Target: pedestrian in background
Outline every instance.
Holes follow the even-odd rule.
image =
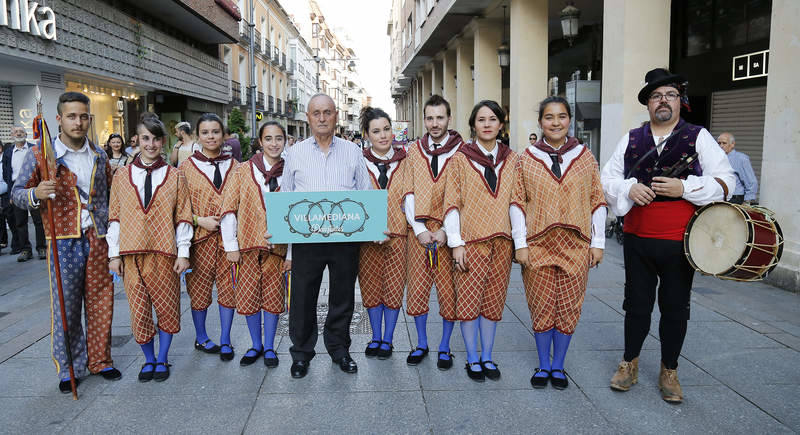
[[[170,154],[170,163],[174,166],[178,167],[187,159],[196,152],[202,149],[201,145],[194,140],[190,122],[182,121],[175,126],[175,134],[179,139],[174,146]]]
[[[529,143],[531,146],[535,145],[538,140],[538,137],[536,133],[531,133],[529,136]]]
[[[111,167],[112,175],[115,173],[118,168],[127,165],[132,160],[126,152],[125,149],[125,145],[122,136],[116,133],[110,135],[105,145],[104,149],[109,159],[109,163]]]
[[[736,186],[730,199],[729,202],[737,204],[750,204],[756,201],[758,190],[758,181],[755,175],[748,155],[735,150],[735,136],[727,131],[718,136],[718,143],[726,153],[730,164],[736,176]]]
[[[231,132],[229,127],[226,127],[225,132],[224,141],[222,147],[222,152],[231,154],[234,160],[240,163],[242,158],[241,149],[241,145],[237,134]]]
[[[12,189],[21,172],[22,167],[27,155],[34,144],[27,141],[27,134],[23,126],[13,126],[12,131],[13,146],[5,148],[3,160],[3,176],[8,188]],[[20,253],[17,262],[24,262],[32,259],[32,247],[29,239],[28,224],[29,211],[27,207],[20,207],[15,204],[11,204],[12,213],[9,222],[12,227],[12,254]],[[46,242],[40,213],[38,209],[30,209],[30,215],[34,223],[37,253],[40,260],[44,260],[46,256]]]
[[[7,184],[3,175],[3,157],[5,145],[0,139],[0,255],[3,254],[2,250],[8,247],[7,215],[10,208],[9,194],[10,186]]]

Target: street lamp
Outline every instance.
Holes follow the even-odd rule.
[[[502,23],[503,29],[503,37],[502,42],[497,51],[498,55],[498,63],[501,68],[505,68],[509,66],[510,62],[510,49],[506,37],[505,25],[506,17],[506,5],[503,5],[503,19]]]
[[[574,38],[579,34],[579,18],[581,13],[579,9],[574,6],[575,3],[569,2],[565,8],[560,12],[560,18],[563,36],[568,40],[570,47],[572,44]]]

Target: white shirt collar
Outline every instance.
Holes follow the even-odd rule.
[[[394,154],[394,149],[392,146],[389,150],[384,156],[380,156],[376,154],[372,148],[371,146],[369,149],[371,154],[375,157],[381,160],[388,160],[392,158]]]
[[[268,161],[265,155],[262,154],[262,158],[264,165],[264,166],[267,171],[271,170],[272,166]]]
[[[433,147],[434,143],[439,143],[437,144],[443,145],[447,144],[450,138],[449,131],[444,137],[441,142],[434,142],[432,136],[431,138],[429,134],[429,149],[433,150],[434,148]]]
[[[63,157],[67,152],[82,153],[88,151],[89,145],[88,138],[85,138],[84,143],[81,149],[77,150],[73,150],[65,145],[60,139],[57,135],[54,145],[56,156],[57,159]]]
[[[497,143],[493,151],[491,151],[491,152],[487,150],[476,140],[476,144],[481,152],[485,155],[491,154],[494,160],[496,161],[497,156],[499,148],[499,143]]]

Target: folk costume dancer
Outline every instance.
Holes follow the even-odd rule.
[[[697,206],[730,198],[735,184],[735,177],[726,155],[706,129],[686,122],[680,116],[680,105],[688,107],[687,82],[684,77],[659,68],[648,72],[645,77],[646,84],[638,94],[638,101],[647,107],[651,121],[631,130],[619,141],[613,154],[602,170],[601,179],[608,204],[617,216],[625,216],[624,228],[625,294],[623,305],[625,312],[625,352],[610,385],[613,390],[626,391],[638,381],[638,359],[642,345],[649,331],[651,314],[656,298],[656,285],[658,281],[658,302],[660,313],[659,335],[661,342],[661,367],[659,385],[663,400],[675,403],[682,402],[683,394],[677,375],[678,360],[685,336],[690,312],[690,294],[694,272],[684,254],[683,239],[686,227]],[[696,154],[697,158],[676,178],[659,176],[662,170],[682,162]]]
[[[112,184],[108,236],[109,270],[122,277],[130,308],[133,335],[143,352],[146,360],[138,376],[139,382],[164,381],[169,377],[168,351],[174,334],[180,331],[180,285],[179,276],[189,268],[189,252],[193,234],[190,198],[184,175],[181,171],[168,165],[161,155],[166,129],[161,121],[153,113],[143,113],[137,128],[140,152],[130,165],[118,169]],[[154,346],[156,331],[152,315],[153,307],[156,313],[160,348],[156,356]]]
[[[447,370],[453,366],[453,356],[450,351],[450,339],[456,319],[451,250],[447,245],[446,233],[443,227],[444,213],[443,204],[449,163],[462,144],[462,138],[456,131],[447,129],[452,117],[449,103],[439,95],[433,95],[424,104],[424,120],[427,133],[418,141],[411,146],[406,163],[406,177],[407,183],[404,207],[406,218],[413,231],[408,233],[408,279],[406,301],[408,314],[413,316],[417,333],[417,345],[407,358],[407,365],[417,365],[428,355],[427,322],[432,284],[436,286],[439,313],[442,318],[442,336],[438,350],[437,367],[441,370]]]
[[[62,393],[71,393],[65,342],[55,276],[55,265],[52,261],[52,249],[58,249],[70,346],[76,379],[86,373],[99,374],[108,380],[119,380],[122,374],[113,366],[111,355],[111,331],[114,292],[112,279],[104,264],[107,260],[107,245],[103,239],[106,235],[108,218],[108,205],[107,194],[111,177],[111,171],[106,154],[86,137],[90,123],[90,100],[82,93],[68,92],[59,96],[57,121],[61,130],[53,144],[56,160],[55,172],[51,169],[50,174],[56,181],[43,180],[42,169],[46,163],[41,146],[34,146],[26,156],[11,195],[13,202],[20,208],[41,210],[47,216],[47,207],[52,205],[57,212],[55,230],[57,241],[48,240],[48,266],[50,274],[51,304],[51,341],[52,357],[60,378],[59,389]],[[85,306],[86,335],[82,328],[81,308]],[[49,239],[51,232],[49,220],[44,219],[45,233]]]
[[[469,378],[481,383],[487,378],[497,380],[502,374],[491,358],[497,323],[502,317],[509,281],[512,257],[514,249],[525,249],[525,219],[518,167],[519,155],[498,140],[505,116],[503,109],[494,101],[484,99],[473,108],[469,121],[474,141],[463,145],[452,161],[453,166],[448,174],[444,205],[446,210],[444,224],[447,234],[447,243],[453,250],[453,266],[455,270],[455,307],[467,353],[466,371]],[[478,356],[478,338],[480,334],[481,352]]]
[[[363,150],[364,162],[369,172],[374,189],[384,189],[388,191],[388,231],[390,240],[384,244],[366,243],[361,245],[359,267],[359,281],[363,305],[367,310],[372,330],[372,339],[365,349],[365,356],[387,359],[393,354],[393,335],[402,304],[406,278],[407,223],[402,207],[403,196],[405,187],[405,162],[406,152],[401,148],[393,149],[393,137],[390,117],[386,112],[378,108],[366,107],[361,111],[361,129],[365,137],[369,139],[371,146]]]
[[[229,264],[238,264],[239,276],[235,290],[237,313],[245,316],[253,345],[240,360],[241,367],[251,365],[263,355],[265,367],[274,368],[280,364],[274,348],[274,341],[280,315],[285,310],[284,276],[292,268],[286,245],[273,245],[264,237],[267,232],[265,193],[280,191],[284,162],[281,156],[284,148],[286,133],[278,122],[268,121],[260,127],[258,141],[263,151],[252,156],[249,161],[239,166],[231,179],[231,188],[225,192],[223,199],[221,227],[222,237]],[[263,343],[262,338],[262,310],[263,314]]]
[[[194,346],[196,350],[211,354],[219,353],[221,361],[230,361],[235,357],[230,335],[236,304],[231,266],[226,258],[219,229],[219,222],[222,211],[223,196],[230,185],[229,181],[238,164],[229,154],[220,152],[224,128],[222,121],[216,114],[208,113],[201,116],[196,124],[197,136],[202,147],[202,151],[196,151],[180,164],[179,168],[185,176],[192,210],[192,221],[195,228],[190,253],[190,268],[192,272],[186,274],[186,289],[190,297],[192,318],[196,335]],[[216,283],[221,330],[219,346],[212,342],[206,331],[206,320],[208,309],[212,302],[212,291]]]
[[[522,274],[539,360],[539,366],[531,379],[533,388],[544,388],[549,381],[557,390],[568,387],[564,363],[569,344],[580,317],[585,294],[589,268],[601,263],[605,241],[605,223],[607,212],[597,163],[589,149],[579,144],[576,138],[567,136],[571,119],[570,106],[562,97],[548,97],[540,103],[539,120],[543,138],[527,148],[520,158],[520,174],[523,180],[528,248],[516,251],[516,259],[523,266]],[[553,350],[552,363],[550,358],[551,346]]]

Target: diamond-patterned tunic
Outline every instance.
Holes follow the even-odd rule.
[[[462,321],[474,320],[480,315],[492,321],[501,321],[507,292],[514,249],[511,237],[510,206],[516,204],[521,207],[522,194],[518,174],[518,154],[511,151],[497,171],[496,191],[492,192],[481,171],[476,168],[464,153],[459,152],[452,159],[453,167],[448,175],[445,197],[445,216],[450,210],[457,209],[460,215],[461,236],[465,243],[467,272],[455,272],[455,298],[457,318]]]
[[[402,307],[403,294],[406,282],[406,245],[407,223],[402,207],[402,202],[405,196],[406,158],[397,162],[397,166],[392,172],[387,185],[388,195],[388,225],[390,241],[381,245],[371,242],[363,243],[360,248],[359,271],[358,278],[362,296],[363,305],[367,308],[372,308],[382,304],[392,309],[398,309]],[[373,173],[370,174],[373,189],[381,189]],[[366,160],[365,164],[372,164]]]
[[[206,310],[212,302],[212,293],[215,282],[217,289],[217,303],[225,308],[234,308],[236,304],[231,272],[231,265],[226,258],[219,229],[211,232],[198,225],[194,231],[190,257],[190,261],[192,272],[186,275],[186,285],[193,310]],[[190,196],[192,214],[201,217],[221,215],[223,198],[226,190],[230,190],[231,183],[229,181],[238,165],[236,161],[231,158],[231,164],[223,175],[223,181],[219,190],[215,188],[212,181],[196,164],[191,156],[180,164],[179,168],[185,175]]]
[[[560,179],[555,177],[550,169],[550,162],[544,162],[526,150],[520,159],[521,176],[523,181],[529,255],[532,265],[521,270],[534,331],[543,332],[555,328],[565,334],[573,334],[580,317],[588,276],[592,213],[599,207],[605,206],[598,165],[590,151],[585,147],[570,164]]]

